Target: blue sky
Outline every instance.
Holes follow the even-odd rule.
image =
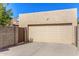
[[[78,10],[79,11],[79,4],[77,3],[10,3],[7,8],[8,8],[12,9],[13,13],[13,17],[16,17],[20,15],[18,14],[25,13],[29,13],[38,12],[45,11],[58,10],[66,9],[73,8],[77,8]],[[77,14],[79,18],[79,12]]]

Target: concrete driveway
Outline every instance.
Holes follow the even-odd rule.
[[[77,56],[78,55],[78,51],[76,47],[73,45],[62,44],[58,44],[54,43],[56,44],[52,43],[39,43],[33,42],[35,43],[30,43],[17,46],[5,49],[1,50],[0,51],[0,56]]]

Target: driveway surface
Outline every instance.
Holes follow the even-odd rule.
[[[78,50],[74,45],[60,44],[56,43],[58,44],[54,43],[39,43],[33,42],[35,43],[30,43],[21,45],[8,48],[1,50],[0,51],[0,56],[77,56],[78,54]]]

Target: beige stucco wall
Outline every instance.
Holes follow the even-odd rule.
[[[46,24],[59,23],[73,23],[74,26],[77,26],[77,9],[75,8],[71,9],[60,10],[52,11],[40,12],[32,13],[20,14],[19,17],[20,21],[19,22],[19,26],[21,27],[25,27],[29,24]]]
[[[34,41],[42,42],[40,41],[45,42],[45,41],[48,42],[52,42],[56,43],[61,42],[59,43],[63,42],[61,43],[65,42],[63,43],[73,44],[71,43],[75,44],[76,36],[75,30],[75,26],[77,26],[77,9],[75,8],[71,9],[59,10],[53,11],[39,12],[34,13],[20,14],[19,17],[20,21],[19,22],[19,27],[27,27],[28,25],[35,24],[55,24],[68,23],[72,23],[72,25],[68,26],[62,26],[64,27],[59,26],[58,28],[55,26],[55,28],[53,26],[52,28],[50,27],[46,28],[48,27],[44,28],[45,27],[42,28],[41,26],[41,28],[37,26],[38,27],[34,26],[36,27],[30,27],[29,30],[29,40],[31,36],[32,37],[36,40]],[[39,35],[42,35],[42,32],[41,31],[45,32],[43,31],[46,29],[48,29],[45,33],[44,33],[43,32],[44,36],[42,37],[42,36],[38,38],[37,34],[34,33],[40,32],[39,33]],[[60,32],[58,32],[57,33],[59,33],[58,36],[59,34],[58,38],[59,37],[57,40],[56,33],[56,31],[54,30],[58,29],[57,30],[58,31]],[[47,31],[49,33],[50,30],[49,29],[53,29],[51,31],[53,32],[51,33],[48,35],[45,34]],[[54,37],[50,37],[50,34],[53,36]],[[55,33],[55,34],[52,33],[55,31]],[[43,37],[44,37],[46,39],[43,39]],[[37,36],[34,36],[35,35]]]

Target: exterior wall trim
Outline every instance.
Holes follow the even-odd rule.
[[[57,25],[61,26],[68,25],[72,25],[72,23],[58,23],[56,24],[28,24],[28,26],[59,26]]]

